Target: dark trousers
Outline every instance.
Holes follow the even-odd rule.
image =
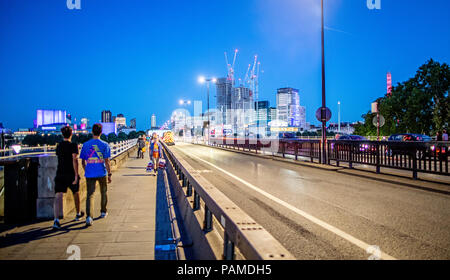
[[[107,177],[105,176],[106,177],[94,178],[86,178],[87,186],[86,210],[86,215],[92,217],[94,199],[94,195],[96,187],[96,182],[98,181],[100,186],[101,198],[101,212],[106,213],[107,211]]]

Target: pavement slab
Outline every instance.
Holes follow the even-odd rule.
[[[147,159],[140,159],[130,158],[123,166],[113,173],[112,183],[108,185],[108,216],[104,219],[99,218],[100,212],[100,195],[98,185],[96,191],[94,205],[94,222],[92,227],[86,227],[84,218],[79,221],[74,221],[74,213],[69,214],[65,219],[61,221],[62,229],[58,231],[52,230],[52,221],[40,221],[17,227],[0,235],[0,260],[64,260],[71,256],[72,252],[66,253],[69,245],[77,245],[80,249],[81,259],[92,260],[127,259],[134,260],[151,260],[155,258],[155,239],[157,234],[166,230],[159,231],[156,229],[157,221],[157,205],[164,205],[163,201],[157,204],[157,187],[164,188],[164,186],[157,186],[157,182],[161,183],[158,177],[146,172]],[[83,211],[86,203],[82,203]],[[162,225],[168,227],[167,223]],[[165,211],[164,207],[160,211]]]

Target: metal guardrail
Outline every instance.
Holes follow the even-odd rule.
[[[449,152],[450,142],[407,142],[385,141],[380,142],[376,141],[328,141],[327,145],[328,157],[328,164],[335,160],[337,166],[342,162],[348,162],[350,169],[354,163],[376,166],[377,173],[380,173],[380,167],[408,170],[413,172],[413,178],[417,179],[418,172],[428,173],[449,176]]]
[[[210,145],[215,146],[240,150],[257,153],[264,150],[269,151],[274,154],[279,154],[284,158],[288,155],[293,155],[296,161],[300,157],[309,158],[311,162],[318,161],[320,164],[322,160],[321,157],[322,152],[321,149],[321,140],[297,140],[277,139],[267,140],[247,139],[225,138],[216,138],[210,140]]]
[[[418,178],[418,173],[428,173],[440,175],[449,176],[449,162],[450,142],[412,142],[378,141],[334,140],[327,140],[326,144],[327,156],[327,160],[326,164],[339,166],[341,162],[347,162],[352,169],[354,164],[360,164],[374,166],[376,167],[376,172],[380,174],[380,168],[388,168],[412,171],[414,180]],[[224,138],[210,138],[209,145],[219,147],[258,153],[264,149],[285,157],[289,155],[293,156],[297,161],[299,157],[309,158],[311,162],[315,162],[322,163],[322,144],[320,140],[293,140],[289,139],[267,140]],[[206,141],[202,144],[209,144]]]
[[[213,215],[223,228],[224,233],[223,254],[223,259],[227,260],[231,260],[235,258],[235,247],[237,247],[242,255],[247,259],[256,260],[289,260],[294,258],[273,236],[251,218],[227,197],[202,176],[180,156],[178,156],[163,143],[169,163],[173,168],[181,182],[182,187],[187,188],[187,197],[193,197],[193,210],[196,211],[200,210],[202,200],[204,203],[204,214],[203,229],[205,233],[210,232],[213,228]]]

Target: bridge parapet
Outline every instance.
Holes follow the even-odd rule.
[[[201,244],[206,242],[211,247],[216,246],[205,236],[209,233],[215,230],[222,238],[222,252],[221,256],[216,253],[212,254],[217,258],[228,260],[236,259],[237,254],[242,255],[243,258],[253,260],[287,260],[294,259],[294,256],[285,248],[266,230],[249,216],[184,160],[182,156],[169,148],[163,143],[168,159],[168,174],[175,191],[179,207],[185,207],[189,205],[190,209],[180,209],[180,212],[184,213],[184,219],[189,218],[182,223],[189,225],[192,230],[195,220],[202,211],[203,218],[202,229],[188,232],[193,242],[194,251],[203,249]],[[194,258],[201,259],[208,258],[207,254],[198,253]],[[186,200],[193,197],[192,203]],[[217,252],[217,248],[211,248],[211,250]]]
[[[0,193],[4,195],[4,202],[5,206],[4,213],[6,222],[13,223],[17,221],[24,221],[36,218],[41,219],[48,219],[53,217],[53,202],[55,194],[54,187],[54,179],[56,174],[57,162],[57,158],[54,151],[52,152],[35,152],[35,154],[20,154],[4,159],[0,159],[0,165],[4,165],[4,187]],[[137,139],[110,144],[111,150],[111,169],[113,171],[120,167],[131,155],[135,156]],[[63,209],[59,216],[63,217],[72,211],[74,207],[73,199],[73,195],[65,195],[63,201]],[[86,182],[83,168],[79,168],[80,182],[80,188],[79,192],[82,202],[86,197]],[[18,211],[22,211],[19,215]]]

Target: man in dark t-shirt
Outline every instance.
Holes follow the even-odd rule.
[[[73,193],[76,210],[77,212],[75,220],[79,220],[84,214],[80,210],[79,184],[78,163],[78,148],[77,144],[71,142],[72,134],[72,129],[68,126],[66,126],[61,129],[64,139],[61,143],[59,143],[56,149],[56,154],[58,158],[58,163],[55,181],[54,217],[54,222],[53,229],[60,229],[59,215],[62,209],[63,194],[66,193],[69,187]]]

